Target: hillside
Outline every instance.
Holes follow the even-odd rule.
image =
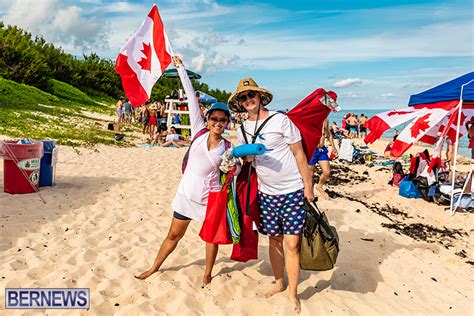
[[[127,141],[117,143],[114,139],[114,132],[106,130],[107,124],[114,115],[114,99],[98,93],[96,96],[91,96],[72,86],[56,80],[49,80],[49,93],[27,85],[0,78],[0,134],[15,138],[54,139],[60,144],[75,146],[92,146],[98,143],[107,144],[130,145]]]

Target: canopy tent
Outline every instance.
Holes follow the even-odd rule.
[[[423,104],[447,101],[460,100],[461,94],[461,89],[464,84],[468,83],[474,79],[474,72],[471,72],[452,80],[417,94],[411,96],[408,105],[413,106]],[[464,102],[474,102],[474,84],[468,84],[463,88],[462,98]]]
[[[441,160],[439,158],[444,138],[451,129],[456,128],[454,145],[458,143],[461,135],[459,130],[468,122],[474,120],[474,72],[470,72],[462,76],[410,97],[409,106],[415,106],[421,104],[446,102],[459,100],[459,103],[454,110],[452,116],[446,125],[438,141],[437,147],[433,156],[438,156],[436,160]],[[461,199],[460,195],[458,204],[453,209],[454,195],[454,186],[455,182],[458,147],[457,145],[454,148],[454,157],[452,177],[452,184],[450,210],[450,214],[453,215]],[[472,177],[472,170],[467,177]],[[463,130],[463,134],[468,131]],[[470,181],[466,178],[466,183]]]
[[[203,103],[213,103],[217,102],[217,99],[214,97],[209,95],[204,92],[200,91],[197,92],[199,92],[200,100]]]
[[[453,143],[457,144],[461,136],[467,133],[466,123],[474,119],[474,71],[410,97],[408,108],[384,112],[379,114],[368,120],[365,125],[370,131],[365,140],[366,143],[371,143],[381,137],[383,132],[406,122],[411,121],[399,135],[393,144],[391,154],[396,157],[401,156],[414,142],[419,141],[437,145],[432,157],[430,168],[440,161],[442,147],[445,137],[450,138]],[[454,184],[456,168],[457,152],[458,146],[455,146],[452,187],[454,192]],[[454,215],[453,204],[453,196],[452,194],[450,212]]]
[[[179,78],[179,75],[177,69],[173,68],[166,70],[162,75],[163,77],[170,78]],[[187,73],[190,79],[201,79],[201,75],[190,70],[186,70]]]

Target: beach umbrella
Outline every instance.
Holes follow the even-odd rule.
[[[441,151],[445,137],[449,138],[453,144],[457,144],[460,137],[467,133],[466,124],[474,119],[474,71],[419,93],[411,96],[407,108],[383,112],[368,120],[364,126],[371,131],[364,140],[367,143],[371,143],[380,138],[385,131],[401,124],[411,121],[402,131],[392,145],[391,155],[398,158],[418,140],[429,144],[436,144],[436,148],[433,154],[429,170],[441,162]],[[454,191],[454,187],[458,146],[455,146],[452,191]],[[452,192],[450,212],[453,215],[453,194]]]
[[[205,93],[201,91],[197,91],[199,92],[200,100],[203,103],[213,103],[217,102],[217,100],[216,98]]]
[[[165,71],[162,76],[168,78],[179,78],[179,75],[177,69],[173,68],[172,68]],[[187,73],[190,79],[201,79],[201,75],[190,70],[186,70]]]

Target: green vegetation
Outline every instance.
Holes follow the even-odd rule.
[[[60,144],[76,146],[92,146],[98,143],[109,144],[130,145],[128,141],[115,142],[114,132],[106,129],[107,124],[111,121],[110,115],[115,116],[114,104],[118,98],[123,97],[123,91],[119,75],[115,71],[113,61],[101,58],[97,54],[84,55],[79,59],[48,43],[41,37],[33,38],[31,34],[15,26],[5,26],[0,20],[0,134],[12,137],[25,137],[37,139],[55,139]],[[151,101],[161,101],[179,87],[179,79],[161,78],[153,87]],[[207,84],[195,81],[194,88],[213,95],[220,101],[226,101],[230,93],[216,89],[210,89]],[[126,128],[127,140],[133,138],[131,131],[138,131],[138,127]]]
[[[114,107],[97,103],[90,97],[86,95],[82,96],[76,88],[59,81],[54,82],[58,96],[47,93],[31,86],[0,78],[0,134],[18,138],[49,139],[55,139],[60,144],[75,146],[92,146],[98,143],[108,144],[131,145],[126,142],[115,142],[114,133],[106,129],[107,121],[94,118],[87,114],[91,112],[97,112],[114,115]],[[73,97],[69,100],[63,91],[71,91]],[[76,99],[81,95],[85,101],[80,102]]]
[[[48,85],[47,91],[56,96],[63,99],[67,99],[74,102],[85,104],[93,104],[95,101],[86,94],[80,90],[70,85],[54,79],[50,79]]]

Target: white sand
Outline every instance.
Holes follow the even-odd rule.
[[[161,314],[188,315],[292,315],[286,292],[265,300],[260,294],[270,288],[273,278],[267,252],[268,242],[264,236],[260,238],[260,259],[243,264],[229,261],[231,246],[223,246],[219,252],[211,285],[205,289],[199,288],[204,266],[205,246],[198,236],[200,224],[194,221],[176,250],[163,265],[162,270],[143,282],[133,276],[150,266],[167,232],[172,214],[170,205],[179,181],[181,160],[186,149],[160,148],[119,148],[99,146],[96,151],[81,148],[79,156],[72,148],[60,146],[55,187],[41,188],[41,194],[48,204],[43,204],[37,194],[15,195],[3,194],[3,180],[0,184],[0,251],[0,287],[85,287],[91,289],[91,313],[101,315],[138,315]],[[399,196],[397,190],[387,186],[390,174],[363,166],[355,166],[361,175],[367,169],[372,180],[359,185],[339,187],[335,190],[371,203],[390,204],[408,213],[412,218],[407,219],[395,218],[406,223],[423,223],[435,226],[460,229],[470,234],[449,242],[452,246],[447,249],[440,244],[418,241],[380,226],[389,220],[370,211],[360,203],[341,198],[319,203],[340,233],[341,251],[335,270],[323,272],[302,272],[299,289],[302,305],[302,315],[343,314],[377,315],[422,314],[473,315],[474,279],[473,267],[465,262],[473,259],[474,222],[472,214],[457,214],[451,218],[440,206],[420,200],[409,200]],[[48,314],[77,314],[77,311],[58,311],[48,310]],[[469,257],[464,259],[454,254],[464,249]],[[0,311],[3,315],[29,313],[18,311]],[[0,291],[0,301],[5,302],[4,291]],[[362,238],[374,239],[365,242]]]

